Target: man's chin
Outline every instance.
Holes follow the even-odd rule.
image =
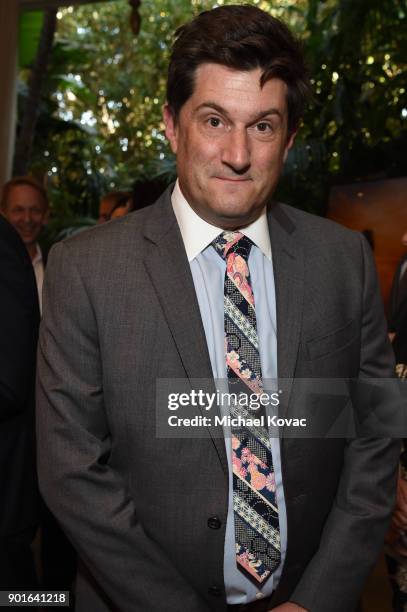
[[[32,236],[25,236],[21,234],[20,235],[20,236],[26,247],[29,247],[35,244],[37,239]]]
[[[244,206],[229,205],[225,206],[220,206],[216,212],[217,216],[217,222],[216,224],[224,229],[233,229],[245,227],[257,219],[260,215],[262,211],[262,207]]]

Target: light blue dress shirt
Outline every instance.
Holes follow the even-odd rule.
[[[192,257],[194,237],[201,224],[200,238],[205,231],[203,224],[208,225],[193,212],[184,198],[177,183],[172,196],[173,206],[181,231],[189,258],[192,275],[206,338],[214,378],[220,385],[222,391],[227,390],[227,374],[224,347],[224,282],[226,263],[216,252],[211,243]],[[224,555],[224,580],[228,604],[244,604],[270,595],[277,585],[281,575],[287,549],[287,523],[281,466],[280,443],[279,438],[271,437],[272,450],[279,515],[281,546],[281,564],[260,589],[238,569],[236,563],[233,500],[233,480],[231,439],[230,430],[225,432],[225,443],[229,472],[229,496]],[[254,244],[251,250],[248,261],[254,295],[263,383],[268,379],[277,379],[277,341],[275,287],[272,261]],[[217,229],[211,226],[206,230],[210,233]],[[186,205],[190,209],[184,215]],[[263,223],[268,223],[265,215]],[[219,234],[223,230],[219,229],[215,234]],[[189,230],[184,227],[187,222]],[[194,231],[189,231],[192,225]]]

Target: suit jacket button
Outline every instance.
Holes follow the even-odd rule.
[[[208,593],[213,596],[217,597],[221,596],[222,592],[221,589],[217,586],[215,585],[208,588]]]
[[[217,530],[218,529],[221,527],[221,523],[220,519],[216,516],[213,516],[208,519],[208,526],[209,528]]]

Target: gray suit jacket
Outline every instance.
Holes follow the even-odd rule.
[[[81,234],[57,245],[50,254],[45,283],[44,308],[39,353],[38,396],[39,473],[42,493],[78,551],[83,564],[78,579],[78,610],[195,612],[226,611],[223,571],[228,479],[224,441],[208,435],[200,439],[158,439],[155,428],[156,378],[212,378],[211,366],[189,265],[167,191],[153,206]],[[286,439],[282,440],[282,464],[288,523],[288,549],[283,574],[272,605],[291,599],[314,612],[348,612],[356,602],[366,576],[378,556],[393,504],[399,445],[387,439]],[[330,222],[282,205],[273,205],[269,217],[276,288],[278,332],[278,368],[280,377],[391,377],[393,364],[370,249],[361,236]],[[292,386],[291,400],[285,411],[296,410],[296,391]],[[219,518],[220,529],[210,528],[210,516]]]

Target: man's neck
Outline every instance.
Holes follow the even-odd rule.
[[[26,247],[31,259],[31,261],[33,261],[37,254],[37,242],[27,245],[26,246]]]

